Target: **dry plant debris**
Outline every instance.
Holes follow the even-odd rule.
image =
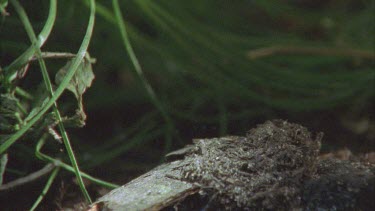
[[[243,207],[249,208],[262,207],[266,209],[289,208],[298,206],[301,202],[300,191],[303,181],[313,176],[316,172],[317,158],[319,151],[322,134],[319,134],[314,138],[308,130],[300,125],[294,124],[281,120],[276,120],[272,121],[268,121],[254,129],[250,130],[245,137],[230,136],[230,137],[207,139],[200,139],[194,140],[195,144],[195,149],[186,157],[195,160],[182,169],[182,174],[186,180],[197,184],[203,188],[214,192],[217,200],[226,208]]]

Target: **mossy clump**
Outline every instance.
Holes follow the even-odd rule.
[[[182,168],[182,174],[185,180],[195,183],[212,196],[212,200],[217,201],[221,208],[232,209],[240,208],[245,209],[286,209],[297,208],[301,206],[301,188],[305,179],[311,178],[316,172],[318,155],[321,143],[322,134],[320,133],[314,138],[307,129],[297,124],[293,124],[283,120],[273,120],[265,123],[249,131],[245,137],[231,136],[220,138],[194,140],[195,146],[185,157],[194,161]]]

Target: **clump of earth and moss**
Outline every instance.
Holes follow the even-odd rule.
[[[230,137],[207,139],[196,139],[194,148],[186,155],[185,159],[193,159],[194,161],[182,168],[182,174],[185,180],[192,182],[200,186],[212,195],[212,201],[218,202],[222,206],[228,209],[237,208],[286,209],[301,207],[301,188],[305,179],[309,179],[315,174],[317,167],[317,159],[321,143],[322,134],[320,133],[315,137],[305,128],[297,124],[293,124],[282,120],[273,120],[265,123],[249,131],[245,137],[229,136]]]
[[[322,136],[321,132],[314,137],[304,127],[281,120],[273,120],[261,125],[249,131],[246,137],[231,136],[209,139],[194,139],[194,145],[190,145],[166,155],[169,162],[161,165],[97,200],[93,206],[102,206],[104,210],[187,210],[354,210],[375,210],[375,205],[373,199],[375,195],[375,165],[354,158],[346,161],[319,156],[319,151]]]

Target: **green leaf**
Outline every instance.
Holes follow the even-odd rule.
[[[85,57],[80,64],[76,72],[71,80],[68,85],[67,88],[69,90],[74,94],[78,101],[81,107],[82,103],[82,96],[86,89],[91,86],[92,82],[95,77],[93,72],[92,69],[92,65],[95,61],[95,59],[91,59],[88,53],[86,53]],[[57,85],[60,85],[67,73],[72,63],[70,60],[65,66],[58,71],[55,77],[55,81]]]
[[[85,56],[80,64],[77,70],[67,87],[67,89],[71,91],[75,96],[78,102],[78,108],[75,115],[71,117],[64,117],[63,120],[65,126],[70,127],[84,127],[86,119],[86,115],[83,108],[83,100],[82,96],[86,89],[90,87],[94,78],[95,78],[94,74],[92,70],[92,64],[95,63],[95,59],[90,58],[89,54],[87,52]],[[58,86],[66,75],[67,71],[71,65],[71,60],[65,66],[58,71],[55,77],[55,81]]]
[[[78,108],[80,109],[76,109],[76,113],[73,116],[69,117],[64,117],[62,120],[64,124],[65,127],[69,127],[73,128],[82,127],[85,125],[86,119],[87,118],[85,113],[82,107]]]

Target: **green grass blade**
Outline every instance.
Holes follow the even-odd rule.
[[[172,134],[174,130],[174,127],[171,119],[165,108],[156,95],[152,87],[144,75],[143,71],[139,62],[135,54],[132,46],[129,39],[125,25],[124,19],[119,6],[118,0],[112,0],[115,16],[117,21],[117,25],[120,31],[122,40],[127,52],[134,67],[136,75],[141,82],[143,86],[147,92],[149,97],[151,101],[154,105],[161,113],[167,125],[166,134],[166,145],[165,150],[168,151],[171,145],[172,139]]]
[[[76,172],[78,183],[87,201],[91,203],[92,201],[84,185],[76,159],[69,140],[68,135],[62,122],[62,119],[56,103],[53,104],[53,110],[58,122],[59,127],[62,138],[72,164]],[[32,43],[36,43],[38,41],[35,35],[35,33],[27,16],[25,12],[21,6],[16,0],[12,0],[12,3],[19,14],[22,21],[24,25],[28,35]],[[45,85],[48,91],[51,99],[54,95],[52,86],[45,63],[43,59],[41,50],[36,46],[36,53],[41,69]],[[56,0],[51,0],[50,3],[51,7],[55,8],[54,12],[56,12]],[[46,24],[54,24],[54,22],[50,22]],[[56,13],[49,15],[56,16]],[[41,39],[47,39],[46,37]]]
[[[54,165],[58,166],[70,172],[75,173],[75,169],[71,166],[57,159],[55,159],[45,154],[41,153],[41,149],[45,143],[46,139],[48,136],[46,133],[38,142],[36,146],[35,153],[36,157],[42,160],[49,162],[54,163]],[[80,173],[84,179],[85,178],[91,181],[96,184],[100,185],[107,188],[115,188],[119,187],[118,185],[114,184],[98,179],[87,174],[83,172],[80,172]]]
[[[151,100],[154,104],[160,111],[164,117],[168,119],[169,118],[164,109],[164,108],[161,103],[158,99],[152,87],[144,75],[143,71],[139,62],[135,54],[132,46],[128,37],[128,36],[122,14],[117,0],[113,0],[113,7],[115,14],[116,19],[117,21],[117,25],[120,31],[122,40],[128,54],[132,63],[137,76],[142,83],[143,86],[146,90]]]
[[[45,186],[42,191],[42,192],[34,203],[30,210],[31,211],[35,210],[40,203],[43,199],[46,194],[50,188],[58,173],[60,168],[55,168],[52,172]]]
[[[49,10],[49,14],[45,24],[42,30],[38,36],[38,41],[34,43],[21,55],[16,59],[8,66],[4,68],[4,71],[6,75],[6,77],[5,77],[8,82],[12,79],[15,73],[26,64],[29,62],[30,58],[32,58],[35,52],[35,47],[40,48],[42,47],[46,40],[49,36],[52,30],[56,17],[56,6],[51,5]]]
[[[54,96],[50,99],[48,101],[42,109],[24,126],[18,131],[6,140],[0,147],[0,154],[4,153],[9,147],[23,135],[49,110],[54,103],[61,95],[66,88],[70,81],[74,75],[78,67],[82,61],[85,55],[91,38],[95,20],[95,1],[91,0],[90,15],[89,23],[88,24],[86,33],[80,48],[75,59],[74,59],[70,68],[68,71],[66,76],[56,90]]]

